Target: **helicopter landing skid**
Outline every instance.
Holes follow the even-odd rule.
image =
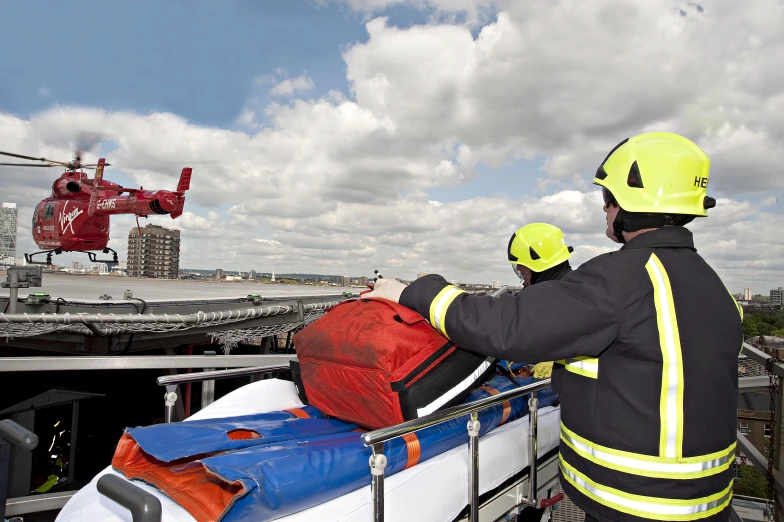
[[[55,249],[53,250],[36,252],[32,254],[25,254],[25,259],[27,264],[52,266],[52,254],[58,255],[62,253],[62,249]],[[113,255],[113,259],[97,259],[97,254],[93,251],[73,251],[76,252],[86,253],[91,263],[105,263],[109,266],[111,266],[119,264],[117,252],[108,247],[103,249],[103,253],[107,253],[111,252]],[[42,254],[46,254],[46,262],[34,261],[33,257]]]
[[[32,254],[24,254],[26,263],[33,265],[39,265],[52,266],[52,254],[58,254],[62,253],[62,249],[53,249],[55,250],[42,251],[36,252]],[[37,261],[33,261],[33,257],[40,254],[46,254],[46,262]]]
[[[77,251],[87,254],[91,263],[105,263],[110,266],[119,264],[117,252],[112,249],[107,247],[103,249],[102,253],[107,253],[111,252],[113,255],[113,259],[97,259],[97,253],[90,251]]]

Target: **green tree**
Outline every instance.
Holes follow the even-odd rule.
[[[735,478],[733,490],[735,494],[760,498],[767,498],[767,482],[766,475],[753,465],[737,465],[739,468],[739,477]]]

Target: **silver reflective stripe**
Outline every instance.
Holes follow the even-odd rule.
[[[493,359],[488,358],[470,375],[451,389],[431,403],[421,408],[417,409],[417,416],[422,416],[432,413],[445,404],[453,398],[476,382],[479,378],[490,366]]]
[[[562,458],[561,463],[561,469],[567,479],[579,490],[596,501],[604,505],[623,512],[646,518],[654,518],[658,520],[689,520],[682,517],[690,515],[696,515],[717,509],[728,503],[732,495],[732,485],[717,495],[693,500],[660,498],[656,497],[645,497],[628,493],[601,485],[593,481],[586,480],[582,474],[574,471]]]
[[[573,368],[579,369],[589,373],[593,376],[597,376],[599,367],[598,362],[598,358],[590,358],[580,359],[574,358],[565,360],[565,366],[569,366]]]
[[[652,460],[637,458],[632,454],[621,455],[621,451],[616,451],[596,445],[581,437],[573,436],[566,427],[562,426],[561,433],[561,438],[570,445],[579,455],[600,465],[613,469],[634,474],[646,475],[653,474],[661,478],[684,479],[695,478],[691,475],[706,475],[699,473],[709,470],[727,466],[735,458],[735,444],[725,450],[724,455],[708,460],[693,462],[671,462],[660,459]],[[665,476],[669,473],[673,476]],[[688,475],[680,477],[676,475]]]

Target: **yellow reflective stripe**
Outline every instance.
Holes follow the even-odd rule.
[[[614,510],[643,518],[671,521],[690,521],[708,517],[721,511],[728,506],[732,498],[732,482],[723,490],[710,496],[694,499],[677,499],[641,496],[626,492],[600,484],[590,479],[570,465],[561,455],[559,459],[562,472],[565,479],[580,492],[593,500]]]
[[[576,434],[567,428],[562,421],[561,426],[561,440],[581,457],[604,467],[625,473],[655,478],[678,479],[694,479],[710,476],[727,470],[734,461],[736,443],[734,442],[726,449],[711,454],[679,459],[671,459],[617,450],[596,444]]]
[[[440,291],[430,305],[430,324],[449,339],[445,329],[445,320],[446,312],[449,306],[456,297],[464,291],[454,286],[450,285]]]
[[[665,269],[656,255],[652,253],[646,265],[654,290],[654,297],[661,350],[663,358],[662,382],[660,404],[661,431],[660,436],[660,455],[669,458],[682,458],[683,424],[683,373],[682,356],[676,315],[670,282]]]
[[[725,284],[725,288],[732,299],[740,315],[741,320],[742,322],[744,318],[742,306],[740,305],[732,294],[729,290]]]
[[[568,359],[555,361],[565,366],[564,367],[569,371],[586,377],[597,379],[598,378],[599,364],[598,358],[588,357],[577,357]]]

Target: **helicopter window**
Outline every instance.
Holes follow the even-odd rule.
[[[40,202],[36,207],[33,214],[32,225],[33,229],[34,229],[38,220],[41,204]]]
[[[54,214],[54,203],[47,203],[44,210],[44,220],[53,218]]]

